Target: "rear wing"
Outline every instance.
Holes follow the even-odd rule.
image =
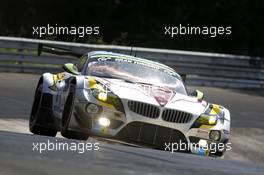
[[[43,52],[48,53],[54,54],[57,55],[71,56],[74,57],[79,58],[84,54],[76,52],[75,52],[69,49],[61,48],[54,46],[43,44],[39,44],[38,47],[38,56],[40,56]]]

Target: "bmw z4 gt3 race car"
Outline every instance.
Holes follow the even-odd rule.
[[[209,103],[203,100],[203,93],[197,90],[193,94],[188,94],[181,76],[173,69],[163,64],[145,59],[122,54],[102,51],[92,51],[81,56],[78,60],[78,65],[67,63],[62,68],[66,71],[57,74],[45,73],[40,77],[36,90],[30,117],[29,126],[31,132],[35,134],[51,136],[55,136],[58,131],[66,138],[85,140],[90,136],[116,139],[135,144],[168,150],[175,149],[176,144],[196,145],[189,147],[185,147],[185,151],[205,155],[209,155],[222,156],[226,149],[215,149],[212,153],[210,145],[216,146],[222,143],[225,147],[228,142],[230,133],[230,115],[229,110],[220,105]],[[182,151],[178,145],[176,151]]]

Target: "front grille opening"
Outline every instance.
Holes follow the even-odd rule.
[[[141,102],[135,101],[128,101],[128,108],[132,111],[140,115],[150,118],[158,118],[160,114],[160,110],[157,106]]]
[[[192,118],[192,114],[186,112],[175,110],[169,109],[167,109],[163,111],[162,115],[162,119],[168,122],[179,123],[186,123],[190,122]]]
[[[183,143],[187,144],[187,140],[183,133],[181,131],[174,129],[157,125],[150,124],[141,122],[131,122],[120,131],[117,135],[118,138],[125,141],[138,144],[147,145],[151,145],[160,149],[164,149],[166,145],[166,144],[179,143],[177,144]]]

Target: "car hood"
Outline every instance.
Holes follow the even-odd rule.
[[[200,101],[196,98],[175,92],[173,92],[167,89],[159,88],[149,85],[145,84],[133,83],[127,82],[121,79],[103,78],[94,77],[96,80],[105,85],[115,94],[122,100],[129,100],[138,101],[151,104],[165,108],[174,109],[186,112],[193,114],[198,115],[202,114],[205,110],[207,106],[207,102],[203,101]]]

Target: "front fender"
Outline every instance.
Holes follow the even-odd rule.
[[[42,88],[43,93],[48,93],[54,95],[55,93],[56,92],[49,87],[51,87],[55,86],[56,81],[55,83],[54,78],[54,74],[48,73],[44,73],[41,78],[42,78],[43,84],[43,90]]]
[[[86,93],[86,90],[85,92],[87,82],[84,76],[76,76],[75,79],[76,87],[75,85],[76,89],[76,94],[75,94],[77,99],[79,99],[81,101],[88,99],[86,98],[84,93]]]
[[[224,120],[225,120],[224,124],[224,128],[227,132],[228,130],[230,134],[230,130],[231,120],[230,113],[228,109],[224,108]]]

